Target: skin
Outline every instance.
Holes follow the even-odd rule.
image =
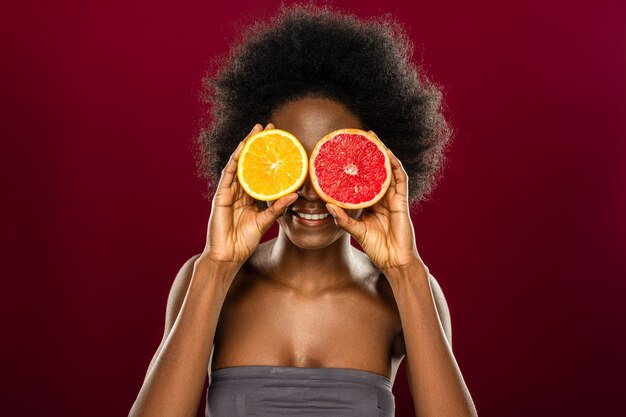
[[[317,195],[308,177],[288,210],[277,220],[280,226],[278,238],[260,246],[251,256],[234,282],[225,305],[216,335],[212,369],[243,365],[266,365],[355,368],[377,373],[393,380],[402,356],[402,348],[397,337],[401,331],[401,323],[389,285],[366,255],[351,246],[349,234],[335,224],[332,216],[316,221],[302,221],[295,212],[328,213],[325,202]],[[289,103],[275,111],[267,128],[279,128],[295,134],[309,155],[320,138],[334,130],[347,127],[363,128],[361,121],[341,104],[331,100],[306,98]],[[346,214],[357,219],[363,210],[349,210]],[[252,351],[241,346],[256,346]]]
[[[165,415],[192,416],[196,414],[207,371],[236,366],[257,365],[352,368],[372,372],[394,380],[400,361],[406,356],[407,375],[417,417],[476,416],[476,411],[452,353],[449,311],[440,287],[419,256],[408,208],[408,179],[399,160],[389,151],[393,173],[390,189],[377,204],[364,210],[345,210],[320,200],[308,179],[298,192],[279,199],[263,211],[242,189],[236,179],[237,160],[245,139],[233,153],[220,178],[208,224],[206,245],[202,253],[188,260],[177,275],[168,299],[165,330],[162,341],[153,358],[138,397],[130,412],[131,416]],[[329,132],[342,128],[363,128],[362,122],[339,101],[309,97],[290,102],[275,110],[266,129],[279,128],[293,133],[310,153],[317,141]],[[281,227],[277,238],[259,245],[262,236],[276,220]],[[296,213],[331,213],[328,218],[315,221],[301,220]],[[350,246],[351,235],[362,246],[364,253]],[[264,128],[257,124],[247,137]]]

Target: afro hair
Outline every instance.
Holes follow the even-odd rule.
[[[221,172],[234,149],[256,123],[267,124],[274,109],[292,100],[308,96],[328,98],[342,102],[361,120],[368,130],[373,130],[401,161],[409,177],[409,200],[414,206],[433,190],[443,164],[446,146],[452,135],[452,128],[443,114],[442,90],[426,76],[423,69],[412,62],[413,45],[401,24],[388,15],[363,20],[330,7],[309,5],[281,6],[278,14],[266,22],[259,22],[248,26],[226,57],[222,57],[215,70],[206,72],[200,97],[209,108],[200,124],[194,151],[198,175],[208,182],[207,196],[214,192]]]

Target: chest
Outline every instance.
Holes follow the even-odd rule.
[[[382,374],[389,374],[394,340],[400,324],[395,304],[374,291],[357,287],[338,292],[315,296],[301,294],[291,291],[277,290],[269,286],[257,285],[242,291],[232,291],[224,305],[216,333],[212,369],[242,365],[265,365],[321,367],[344,367],[369,370]]]

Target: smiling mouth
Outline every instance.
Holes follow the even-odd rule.
[[[297,216],[303,219],[308,220],[321,220],[326,218],[330,215],[329,213],[311,214],[302,213],[298,212],[294,212]]]
[[[311,222],[319,221],[329,219],[327,218],[331,216],[329,212],[321,213],[302,213],[291,209],[288,211],[292,214],[291,215],[299,219],[305,220]]]

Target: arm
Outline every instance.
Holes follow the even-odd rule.
[[[165,331],[163,339],[149,366],[143,385],[131,410],[129,416],[195,416],[201,396],[218,319],[228,288],[224,277],[229,277],[231,281],[236,271],[214,265],[196,262],[197,256],[187,261],[181,269],[174,282],[168,301]]]
[[[413,397],[416,417],[476,417],[477,412],[451,349],[451,338],[446,339],[446,328],[449,329],[449,320],[442,321],[440,317],[450,316],[443,302],[439,311],[436,302],[438,286],[431,286],[428,269],[422,261],[416,247],[413,225],[408,211],[408,178],[401,164],[392,152],[388,150],[393,174],[390,187],[383,199],[365,211],[359,220],[352,219],[340,208],[330,203],[326,206],[339,226],[351,233],[377,267],[382,271],[389,282],[395,297],[402,323],[409,385]]]
[[[430,285],[432,289],[434,299],[440,321],[441,321],[446,338],[451,349],[452,349],[452,337],[451,318],[449,308],[445,297],[441,287],[433,275],[429,273],[430,281]],[[406,354],[406,347],[404,341],[404,335],[402,331],[398,335],[398,350],[404,358]],[[408,362],[406,362],[406,366],[408,367]],[[410,386],[410,380],[409,382],[409,388]]]
[[[240,268],[257,247],[263,234],[298,196],[293,193],[278,200],[269,208],[261,211],[251,197],[244,193],[236,178],[237,163],[244,141],[241,141],[223,171],[213,201],[211,213],[208,224],[206,244],[203,252],[196,259],[192,258],[182,267],[172,287],[168,300],[166,324],[163,339],[152,360],[138,396],[129,413],[130,417],[149,416],[192,417],[196,415],[206,376],[219,316],[230,286]],[[247,137],[262,130],[262,126],[257,124]],[[266,129],[274,126],[269,123]]]
[[[154,355],[149,365],[145,380],[149,374],[161,351],[179,313],[188,290],[193,273],[194,264],[200,255],[195,255],[185,262],[179,271],[173,283],[168,296],[166,308],[165,327],[161,342]]]
[[[444,416],[476,416],[477,412],[451,349],[450,341],[449,320],[441,320],[434,294],[440,293],[440,287],[432,285],[426,265],[417,262],[406,268],[387,272],[387,276],[391,284],[401,317],[406,355],[406,367],[409,385],[415,408],[415,412],[417,417]],[[450,315],[442,311],[444,317]],[[449,330],[446,337],[446,326]],[[445,298],[441,306],[445,305]]]
[[[449,308],[446,300],[442,290],[439,284],[432,274],[429,274],[430,280],[430,284],[432,291],[439,318],[441,321],[447,340],[450,347],[452,350],[452,337],[451,320]]]

